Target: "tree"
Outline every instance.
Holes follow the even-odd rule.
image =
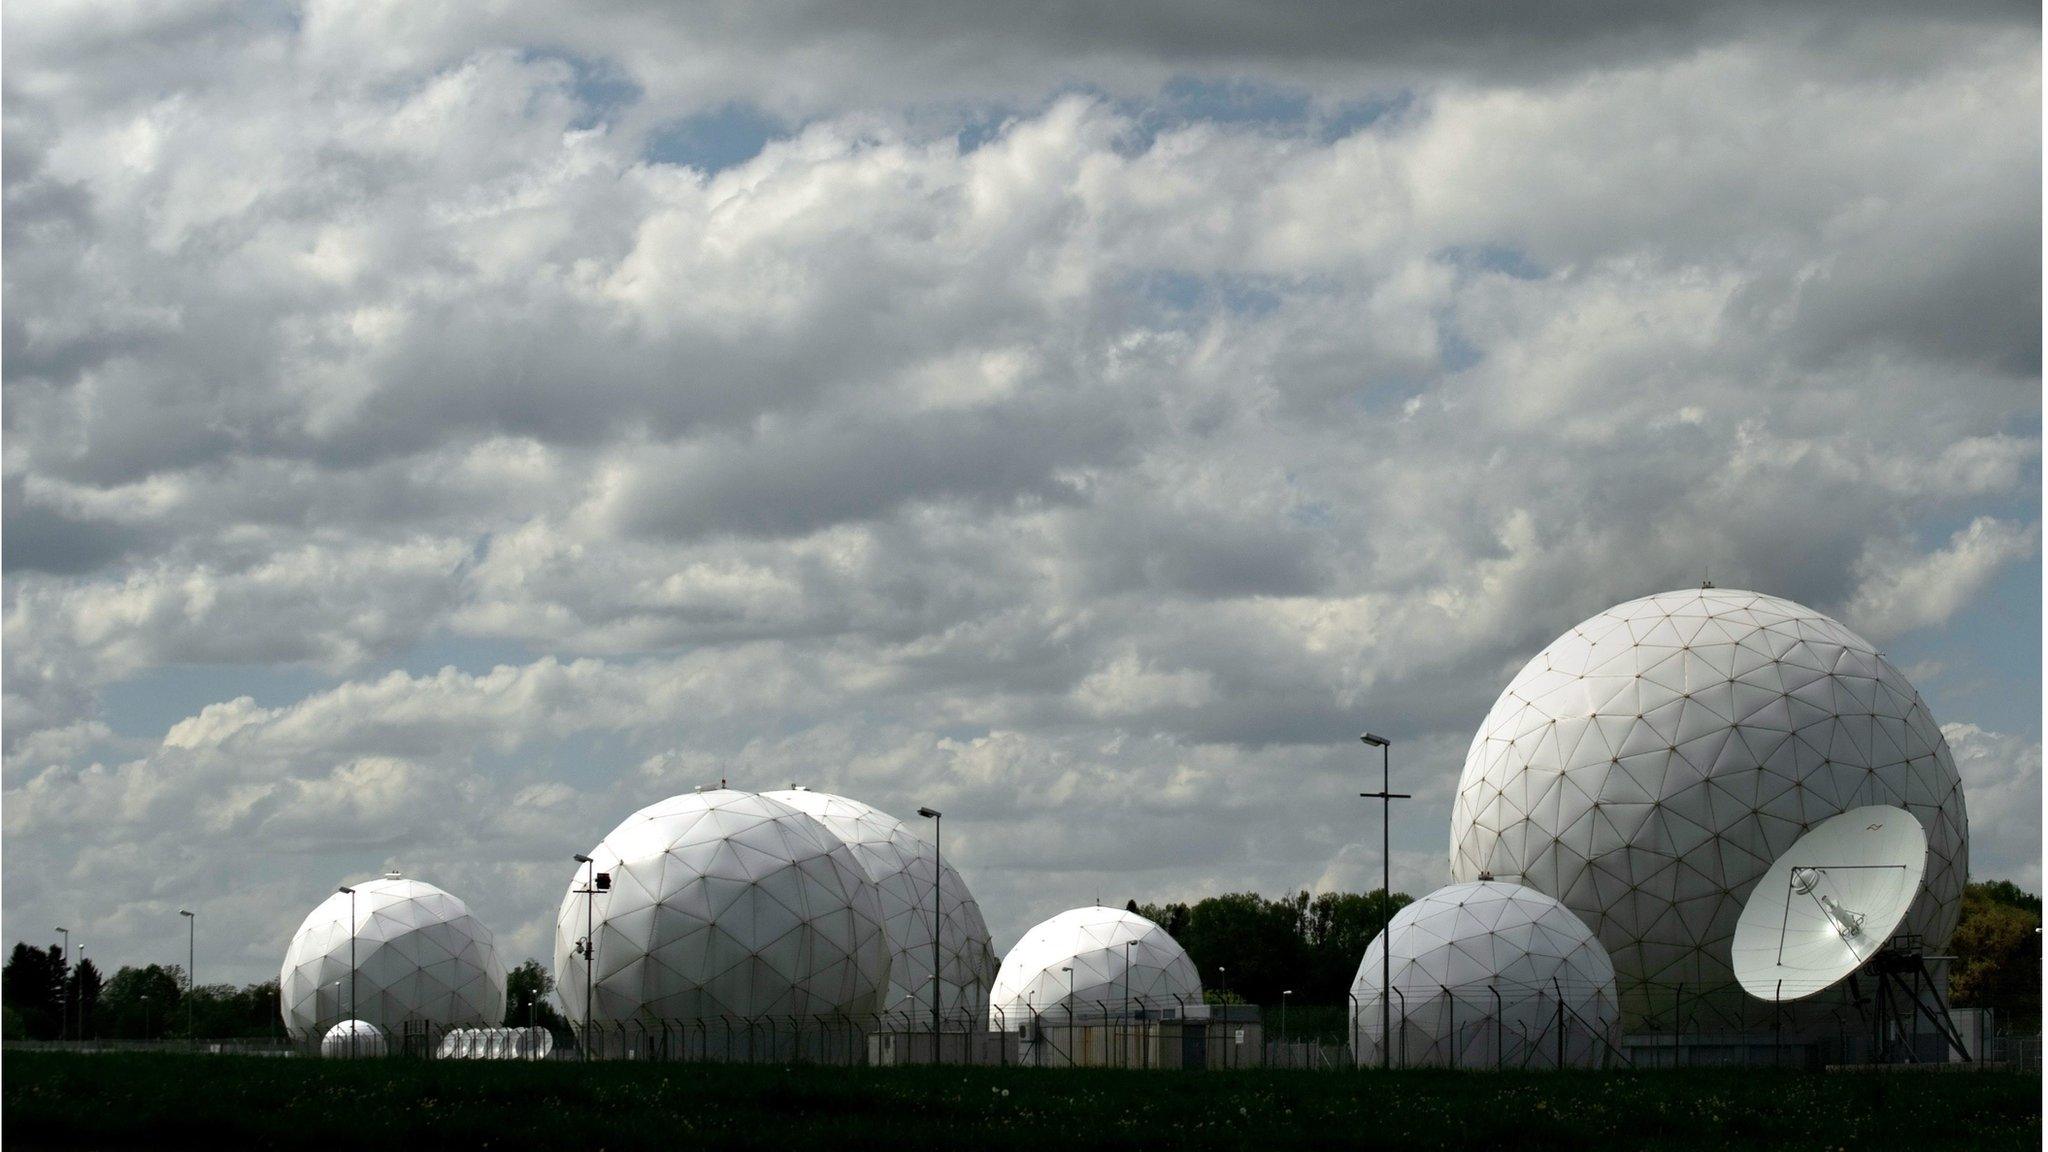
[[[1252,893],[1234,893],[1199,901],[1190,908],[1182,933],[1176,937],[1194,963],[1206,987],[1253,1002],[1278,1001],[1282,990],[1293,987],[1295,978],[1306,969],[1307,944],[1300,930],[1300,909],[1293,900],[1271,901]]]
[[[197,1037],[213,1039],[258,1037],[274,1035],[278,1028],[277,982],[273,980],[237,988],[227,984],[203,986],[191,990],[192,1028]],[[186,1023],[182,1016],[172,1022],[176,1034],[185,1035]]]
[[[181,967],[152,964],[142,968],[123,966],[107,983],[100,997],[99,1016],[102,1034],[125,1039],[150,1039],[168,1034],[182,1022],[176,1017],[181,1008],[182,971]]]
[[[503,1025],[511,1027],[524,1027],[530,1024],[547,1028],[555,1037],[558,1043],[566,1043],[572,1034],[569,1024],[549,998],[555,987],[554,978],[538,960],[529,959],[507,973],[507,1004]]]
[[[2028,1031],[2038,1027],[2041,1017],[2041,904],[2039,898],[2006,881],[1971,884],[1964,891],[1962,913],[1949,949],[1956,957],[1950,970],[1950,993],[1956,1006],[1988,1008],[2014,1026]]]
[[[97,1035],[95,1013],[104,983],[101,973],[89,958],[82,958],[72,973],[68,993],[69,1008],[73,1013],[73,1035],[81,1038]]]
[[[39,1040],[56,1039],[60,1034],[63,1018],[64,993],[68,971],[62,949],[56,945],[40,948],[17,942],[0,976],[0,1002],[14,1012],[28,1038]]]
[[[1309,968],[1302,982],[1304,1004],[1346,1004],[1352,981],[1371,941],[1379,935],[1393,915],[1412,900],[1402,893],[1389,897],[1382,889],[1366,893],[1322,893],[1310,903],[1304,925],[1309,947]]]

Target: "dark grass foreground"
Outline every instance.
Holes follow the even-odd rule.
[[[845,1069],[779,1066],[510,1064],[11,1052],[4,1060],[4,1136],[8,1147],[136,1148],[169,1145],[295,1149],[397,1146],[582,1149],[933,1147],[990,1148],[1387,1146],[1430,1148],[2039,1148],[2041,1079],[2016,1073],[1799,1074],[1765,1070],[1566,1074],[1223,1072],[1196,1073],[974,1068]]]

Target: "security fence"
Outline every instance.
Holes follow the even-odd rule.
[[[383,1030],[383,1044],[357,1046],[354,1058],[696,1062],[893,1066],[917,1064],[1177,1070],[1272,1068],[1338,1072],[1435,1067],[1471,1071],[1606,1067],[1663,1068],[1758,1066],[1813,1069],[1886,1063],[1893,1066],[2042,1069],[2041,1039],[2031,1028],[2022,1035],[1988,1011],[1950,1010],[1953,1033],[1963,1051],[1921,1017],[1890,1019],[1895,1035],[1883,1036],[1872,1013],[1853,1004],[1784,1005],[1771,1029],[1736,1031],[1716,1026],[1715,1018],[1676,1011],[1625,1037],[1600,1009],[1595,989],[1497,982],[1431,989],[1397,988],[1389,1003],[1353,996],[1342,1006],[1207,1004],[1184,998],[1165,1004],[1058,1002],[1017,1014],[948,1012],[938,1018],[916,1010],[874,1015],[773,1015],[676,1020],[574,1021],[560,1032],[534,1028],[447,1029],[414,1019]],[[301,1039],[8,1042],[7,1049],[320,1056],[323,1035]],[[1675,986],[1660,990],[1681,1007],[1687,993]]]
[[[1465,1069],[1591,1068],[1630,1063],[1621,1046],[1617,1004],[1604,985],[1556,979],[1531,984],[1502,980],[1430,987],[1396,985],[1384,1002],[1379,995],[1351,995],[1351,1027],[1347,1038],[1354,1064],[1393,1068],[1438,1067]]]

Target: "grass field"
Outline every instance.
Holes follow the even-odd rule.
[[[1425,1148],[2039,1148],[2040,1078],[2011,1073],[1913,1074],[1780,1074],[1764,1070],[1609,1073],[1134,1072],[983,1068],[840,1069],[813,1067],[553,1063],[539,1065],[12,1052],[4,1060],[4,1136],[8,1147],[134,1148],[166,1145],[289,1149],[413,1146],[580,1149],[873,1147],[1054,1148],[1381,1146]]]

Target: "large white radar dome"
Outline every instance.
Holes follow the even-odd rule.
[[[407,1023],[423,1025],[435,1033],[458,1026],[496,1026],[502,1022],[506,1000],[506,972],[496,952],[492,932],[473,915],[462,900],[436,887],[392,872],[379,879],[356,884],[354,894],[332,893],[306,917],[290,941],[280,974],[280,1003],[285,1025],[294,1038],[318,1037],[350,1017],[401,1036]]]
[[[1120,1017],[1126,1009],[1157,1012],[1202,1004],[1204,995],[1196,969],[1180,945],[1157,923],[1127,910],[1096,906],[1068,910],[1029,929],[1004,958],[991,995],[990,1027],[1011,1031],[1034,1016],[1082,1020]]]
[[[1903,926],[1938,952],[1954,929],[1967,872],[1967,822],[1960,780],[1938,725],[1910,684],[1872,645],[1836,621],[1791,601],[1744,590],[1701,588],[1662,593],[1617,606],[1578,625],[1529,661],[1501,695],[1471,743],[1454,805],[1450,851],[1454,878],[1471,881],[1484,873],[1519,881],[1558,898],[1591,926],[1613,959],[1629,1028],[1663,1028],[1674,1011],[1691,1027],[1755,1025],[1755,1007],[1734,988],[1729,948],[1744,899],[1768,866],[1814,824],[1854,807],[1876,804],[1904,807],[1920,820],[1930,844],[1926,885]]]
[[[1490,881],[1447,885],[1402,908],[1369,946],[1352,984],[1353,1042],[1361,1063],[1381,1063],[1383,1036],[1391,1035],[1393,1065],[1486,1068],[1541,1066],[1598,1066],[1617,1052],[1619,1009],[1614,969],[1605,950],[1583,922],[1555,899],[1522,885]],[[1389,967],[1394,994],[1382,1013],[1382,974]]]
[[[815,817],[850,848],[881,895],[891,957],[884,1011],[914,1015],[930,1012],[934,932],[939,928],[940,1006],[945,1017],[979,1020],[986,1014],[989,992],[997,966],[990,937],[977,903],[951,862],[941,862],[933,843],[900,819],[856,800],[803,787],[762,794]],[[935,862],[939,865],[935,891]]]
[[[590,921],[595,923],[594,1005],[590,1017],[598,1023],[867,1015],[877,1011],[888,982],[889,957],[881,896],[850,849],[814,818],[775,800],[739,790],[719,789],[673,797],[633,813],[591,851],[591,870],[609,875],[609,891],[585,892],[586,867],[579,865],[560,907],[554,957],[558,992],[572,1022],[584,1019],[586,969],[577,945]]]

